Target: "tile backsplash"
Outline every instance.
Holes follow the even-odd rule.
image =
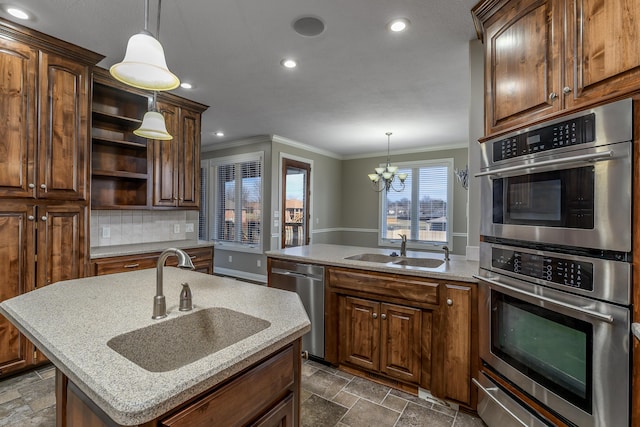
[[[198,240],[198,223],[199,213],[195,211],[148,211],[126,210],[91,210],[91,247],[99,247],[128,244],[145,243],[178,240]]]

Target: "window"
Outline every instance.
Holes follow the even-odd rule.
[[[262,174],[263,153],[254,153],[213,159],[209,160],[209,188],[208,193],[211,197],[210,210],[211,214],[207,221],[210,239],[220,243],[230,249],[249,250],[261,251],[262,221],[262,199],[263,185]]]
[[[423,248],[435,245],[446,245],[450,243],[451,231],[451,206],[453,192],[452,181],[453,158],[436,160],[406,163],[395,163],[399,170],[395,173],[406,173],[405,188],[401,191],[397,192],[393,190],[381,192],[381,222],[379,244],[384,245],[397,242],[402,234],[407,234],[408,247]]]

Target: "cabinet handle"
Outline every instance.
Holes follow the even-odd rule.
[[[382,314],[381,317],[382,320],[386,320],[387,317],[386,314]]]
[[[47,189],[47,185],[43,183],[43,184],[40,185],[40,188],[46,191]]]
[[[552,91],[549,95],[549,99],[551,100],[555,100],[558,96],[557,93],[553,92]]]
[[[372,315],[372,316],[375,320],[378,316],[377,313],[374,312]]]
[[[48,217],[47,219],[47,216],[42,216],[41,219],[43,221],[47,221]]]
[[[572,92],[572,89],[570,87],[566,86],[563,89],[563,93],[566,94],[568,94]]]
[[[449,298],[446,301],[447,305],[452,306],[453,304],[453,300]]]
[[[122,267],[124,268],[135,268],[139,266],[141,264],[137,263],[133,263],[135,264],[127,264]]]
[[[32,215],[30,215],[26,218],[30,221],[34,221],[35,219],[36,218]]]
[[[33,189],[35,188],[35,184],[31,183],[29,183],[28,186],[28,188]]]
[[[179,199],[177,197],[173,197],[173,200],[176,201]]]

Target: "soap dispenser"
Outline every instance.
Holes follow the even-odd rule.
[[[192,298],[192,293],[189,287],[189,283],[182,283],[182,289],[180,295],[179,311],[189,311],[193,309]]]

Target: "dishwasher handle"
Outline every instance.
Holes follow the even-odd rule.
[[[323,280],[322,276],[314,275],[286,270],[278,268],[273,268],[272,270],[272,274],[278,274],[291,277],[302,278],[318,281],[322,281]]]

